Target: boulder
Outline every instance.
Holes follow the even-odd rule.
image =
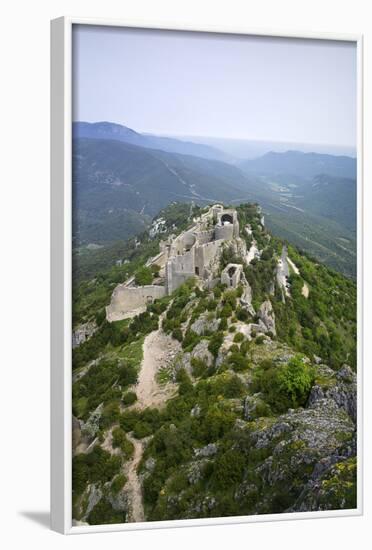
[[[194,453],[195,457],[199,458],[203,458],[212,456],[216,454],[218,449],[217,445],[213,443],[211,443],[201,448],[198,448],[194,449]]]
[[[262,303],[257,313],[258,318],[263,324],[266,328],[268,332],[271,332],[274,336],[276,335],[275,320],[275,314],[270,300],[266,300],[266,301]]]

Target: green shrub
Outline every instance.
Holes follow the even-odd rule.
[[[237,294],[235,290],[231,289],[227,290],[226,290],[223,295],[222,301],[224,305],[230,305],[232,310],[233,308],[234,310],[236,303],[236,298]]]
[[[152,434],[152,430],[150,425],[148,423],[142,422],[141,421],[136,423],[133,430],[133,434],[135,438],[140,439],[141,439],[148,436]]]
[[[172,332],[172,337],[180,342],[182,342],[183,338],[182,330],[179,328],[175,328]]]
[[[112,434],[112,444],[113,448],[120,448],[124,455],[126,460],[127,460],[132,456],[134,451],[134,447],[132,443],[128,440],[124,431],[119,427],[113,429]]]
[[[129,432],[133,430],[135,425],[138,421],[140,417],[140,415],[139,411],[133,410],[128,410],[121,414],[119,421],[120,426],[125,432]]]
[[[135,282],[137,286],[151,285],[153,281],[153,274],[152,270],[148,267],[146,266],[142,266],[144,267],[139,268],[135,274]]]
[[[94,483],[110,481],[119,471],[121,466],[121,458],[118,456],[111,456],[108,452],[103,450],[100,446],[96,446],[89,454],[80,454],[74,457],[72,461],[72,485],[74,494],[81,494],[84,490],[87,483]]]
[[[246,388],[245,387],[243,383],[239,377],[235,375],[232,375],[226,382],[223,391],[223,395],[227,398],[237,398],[241,397],[244,393]]]
[[[114,401],[108,403],[104,408],[99,422],[100,428],[105,429],[109,427],[120,419],[120,412],[119,401]]]
[[[187,349],[187,351],[190,351],[200,342],[201,338],[200,336],[190,329],[188,329],[183,339],[182,343],[182,347],[183,349]]]
[[[197,378],[202,376],[207,372],[208,368],[206,363],[202,359],[195,357],[194,356],[191,360],[192,372],[193,376]]]
[[[217,357],[218,353],[223,341],[224,337],[224,336],[222,332],[218,331],[219,332],[214,333],[208,345],[208,349],[212,354],[215,357]]]
[[[176,380],[179,384],[179,394],[182,395],[190,394],[193,390],[193,385],[189,376],[184,368],[182,368],[177,371]]]
[[[250,351],[251,347],[250,341],[246,339],[246,340],[243,341],[240,346],[240,353],[243,355],[245,355]]]
[[[237,319],[243,322],[248,321],[250,317],[250,316],[247,310],[241,307],[237,309],[236,314]]]
[[[290,360],[287,364],[281,365],[274,365],[269,361],[261,365],[260,369],[256,372],[253,383],[253,391],[259,391],[265,394],[265,399],[274,411],[281,413],[286,411],[289,408],[295,408],[305,405],[309,395],[314,379],[314,373],[313,369],[309,364],[304,362],[301,356],[296,356]]]
[[[114,495],[117,495],[122,489],[126,483],[127,481],[127,477],[123,474],[118,474],[114,479],[111,484],[111,490]]]
[[[235,415],[217,404],[210,406],[206,415],[202,426],[200,435],[206,443],[215,441],[223,436],[230,431],[234,424],[236,419]]]
[[[95,317],[95,319],[97,326],[99,326],[105,321],[106,317],[106,312],[105,308],[101,308],[97,313]]]
[[[244,455],[235,450],[228,450],[227,452],[217,458],[214,464],[214,468],[211,480],[212,483],[216,489],[224,491],[228,490],[235,484],[241,481],[244,473],[245,463]]]
[[[217,300],[209,300],[206,307],[208,311],[215,311],[217,307],[218,303]]]
[[[122,401],[124,405],[132,405],[137,400],[137,396],[135,392],[131,391],[124,394],[123,393]]]
[[[155,264],[152,264],[150,268],[152,273],[154,277],[158,277],[159,275],[160,269],[161,269],[159,265]]]
[[[235,343],[239,343],[243,341],[244,340],[244,336],[243,333],[239,332],[237,333],[236,333],[233,340]]]
[[[213,289],[213,293],[216,300],[217,298],[217,300],[221,298],[222,294],[221,288],[220,288],[217,286]]]
[[[225,318],[221,318],[220,321],[218,328],[221,331],[227,330],[228,325],[227,323],[227,319]]]
[[[233,353],[239,353],[239,346],[236,344],[232,344],[229,349],[230,352]]]
[[[126,516],[124,512],[120,512],[113,509],[112,505],[103,497],[94,507],[88,516],[87,520],[90,525],[112,524],[123,523],[126,521]]]
[[[256,344],[261,345],[263,344],[265,340],[265,336],[261,335],[257,337],[256,336],[255,342]]]
[[[239,352],[233,352],[228,358],[228,363],[233,370],[237,372],[241,372],[247,370],[250,366],[250,364],[246,357]]]
[[[224,305],[220,311],[219,316],[222,318],[229,318],[232,314],[233,311],[231,306],[230,303],[228,303]]]

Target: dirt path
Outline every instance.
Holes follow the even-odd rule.
[[[145,521],[141,484],[137,473],[137,469],[142,457],[144,445],[141,440],[137,440],[129,434],[127,434],[127,438],[134,444],[134,453],[132,459],[125,464],[124,468],[124,472],[127,478],[127,482],[124,488],[127,492],[129,499],[129,507],[128,522],[141,522]]]
[[[135,408],[142,409],[149,407],[161,407],[174,392],[176,387],[173,383],[169,382],[163,385],[159,385],[157,381],[157,374],[160,368],[169,366],[181,348],[180,343],[164,333],[159,329],[149,334],[145,339],[143,347],[143,358],[136,388],[137,400]]]
[[[147,335],[144,341],[143,350],[143,357],[138,378],[138,382],[135,388],[137,396],[137,401],[133,406],[134,409],[142,410],[148,407],[161,407],[175,392],[176,385],[170,382],[160,386],[157,381],[157,374],[160,368],[169,366],[173,361],[178,352],[181,348],[180,343],[164,333],[161,328]],[[129,522],[141,522],[145,521],[141,483],[137,471],[140,462],[142,458],[146,442],[145,441],[134,438],[132,434],[127,434],[127,438],[134,444],[134,454],[131,460],[124,465],[124,472],[127,478],[127,482],[124,488],[128,495],[128,502],[129,506],[128,519]]]

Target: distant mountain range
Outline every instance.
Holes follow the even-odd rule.
[[[209,159],[221,160],[227,162],[231,161],[233,157],[223,152],[218,149],[208,145],[167,137],[143,134],[137,132],[125,126],[109,122],[99,122],[95,123],[81,122],[73,122],[73,138],[89,138],[115,140],[142,147],[153,149],[157,149],[173,153],[196,156]]]
[[[249,177],[234,166],[223,162],[140,147],[120,141],[101,139],[78,138],[73,141],[73,166],[75,229],[74,234],[76,241],[82,243],[92,242],[101,243],[126,238],[138,232],[162,208],[171,202],[194,202],[205,204],[216,201],[237,202],[254,198],[253,188],[259,191],[260,184],[255,185],[254,181],[250,182]]]
[[[207,156],[224,156],[218,149],[189,142],[140,134],[124,126],[104,122],[95,124],[79,122],[73,125],[74,247],[93,243],[104,245],[125,239],[142,231],[149,225],[151,218],[171,202],[193,202],[203,205],[216,201],[233,204],[249,201],[258,202],[263,208],[268,225],[280,236],[289,240],[345,274],[355,274],[356,201],[356,160],[351,157],[289,151],[282,153],[271,152],[252,160],[227,162]],[[178,153],[165,148],[183,151]]]
[[[240,168],[249,173],[253,173],[263,175],[287,175],[296,176],[302,178],[312,178],[321,174],[327,174],[333,176],[356,179],[356,159],[348,156],[339,156],[315,153],[305,153],[297,151],[288,151],[284,153],[270,152],[258,158],[244,161],[239,163]]]

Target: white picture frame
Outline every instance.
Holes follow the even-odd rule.
[[[357,35],[307,32],[278,32],[271,30],[250,29],[244,26],[240,28],[190,27],[181,23],[166,26],[153,22],[63,17],[51,21],[51,241],[51,528],[63,534],[69,534],[225,524],[323,518],[361,515],[363,510],[363,375],[362,331],[363,323],[363,260],[362,256],[363,244],[362,226],[363,222],[363,151],[362,128],[363,77],[362,72],[363,36]],[[357,508],[350,510],[324,511],[216,518],[210,519],[194,519],[92,526],[72,526],[72,492],[71,469],[72,454],[71,402],[71,337],[72,285],[71,280],[72,264],[71,259],[72,247],[71,234],[72,212],[71,150],[72,130],[72,26],[77,24],[165,30],[192,31],[211,33],[233,34],[355,42],[357,49],[357,210],[357,279],[358,291],[357,310],[358,368],[357,377],[358,383],[357,426],[358,486]]]

